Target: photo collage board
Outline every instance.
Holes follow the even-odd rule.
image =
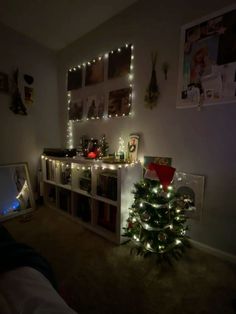
[[[124,45],[124,46],[103,55],[101,55],[88,62],[76,66],[70,69],[67,74],[68,115],[70,121],[82,121],[100,119],[105,118],[129,116],[131,114],[132,102],[132,84],[133,76],[132,72],[133,66],[133,45],[129,44]]]
[[[178,96],[177,103],[177,108],[184,108],[208,105],[236,103],[236,4],[199,20],[191,23],[182,27],[180,53],[179,76]]]

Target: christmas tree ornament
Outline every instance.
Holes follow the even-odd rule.
[[[158,240],[161,242],[163,242],[167,240],[167,234],[164,232],[160,232],[158,235]]]
[[[140,215],[142,221],[147,222],[150,220],[150,214],[146,211],[142,213],[141,216]]]

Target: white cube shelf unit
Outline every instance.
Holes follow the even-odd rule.
[[[42,156],[42,167],[44,187],[44,201],[47,206],[58,210],[66,215],[72,217],[82,225],[113,242],[120,244],[126,239],[122,236],[123,232],[123,228],[126,224],[129,208],[133,202],[133,196],[132,192],[134,184],[142,179],[142,167],[140,163],[124,164],[115,163],[109,164],[98,161],[84,159],[68,158],[59,158],[47,156]]]

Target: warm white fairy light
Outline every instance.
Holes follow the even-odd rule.
[[[177,245],[181,244],[181,240],[177,239],[175,241],[176,246]]]
[[[141,240],[135,235],[133,235],[133,239],[138,242]]]
[[[74,148],[73,147],[73,131],[72,122],[70,119],[67,124],[67,147],[70,149]]]

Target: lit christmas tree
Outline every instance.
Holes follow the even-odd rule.
[[[109,146],[107,140],[106,142],[106,138],[105,134],[103,134],[101,139],[100,140],[99,146],[100,150],[100,157],[104,157],[108,155]]]
[[[180,258],[186,246],[189,246],[188,239],[186,235],[187,226],[185,225],[187,219],[186,212],[191,204],[189,198],[177,195],[174,191],[173,187],[171,183],[174,175],[175,169],[169,166],[153,164],[152,162],[148,167],[149,175],[151,174],[151,179],[145,178],[139,183],[135,184],[134,199],[133,205],[130,209],[125,231],[125,235],[132,240],[138,253],[145,256],[152,253],[156,254],[158,258],[170,261],[170,257]]]

